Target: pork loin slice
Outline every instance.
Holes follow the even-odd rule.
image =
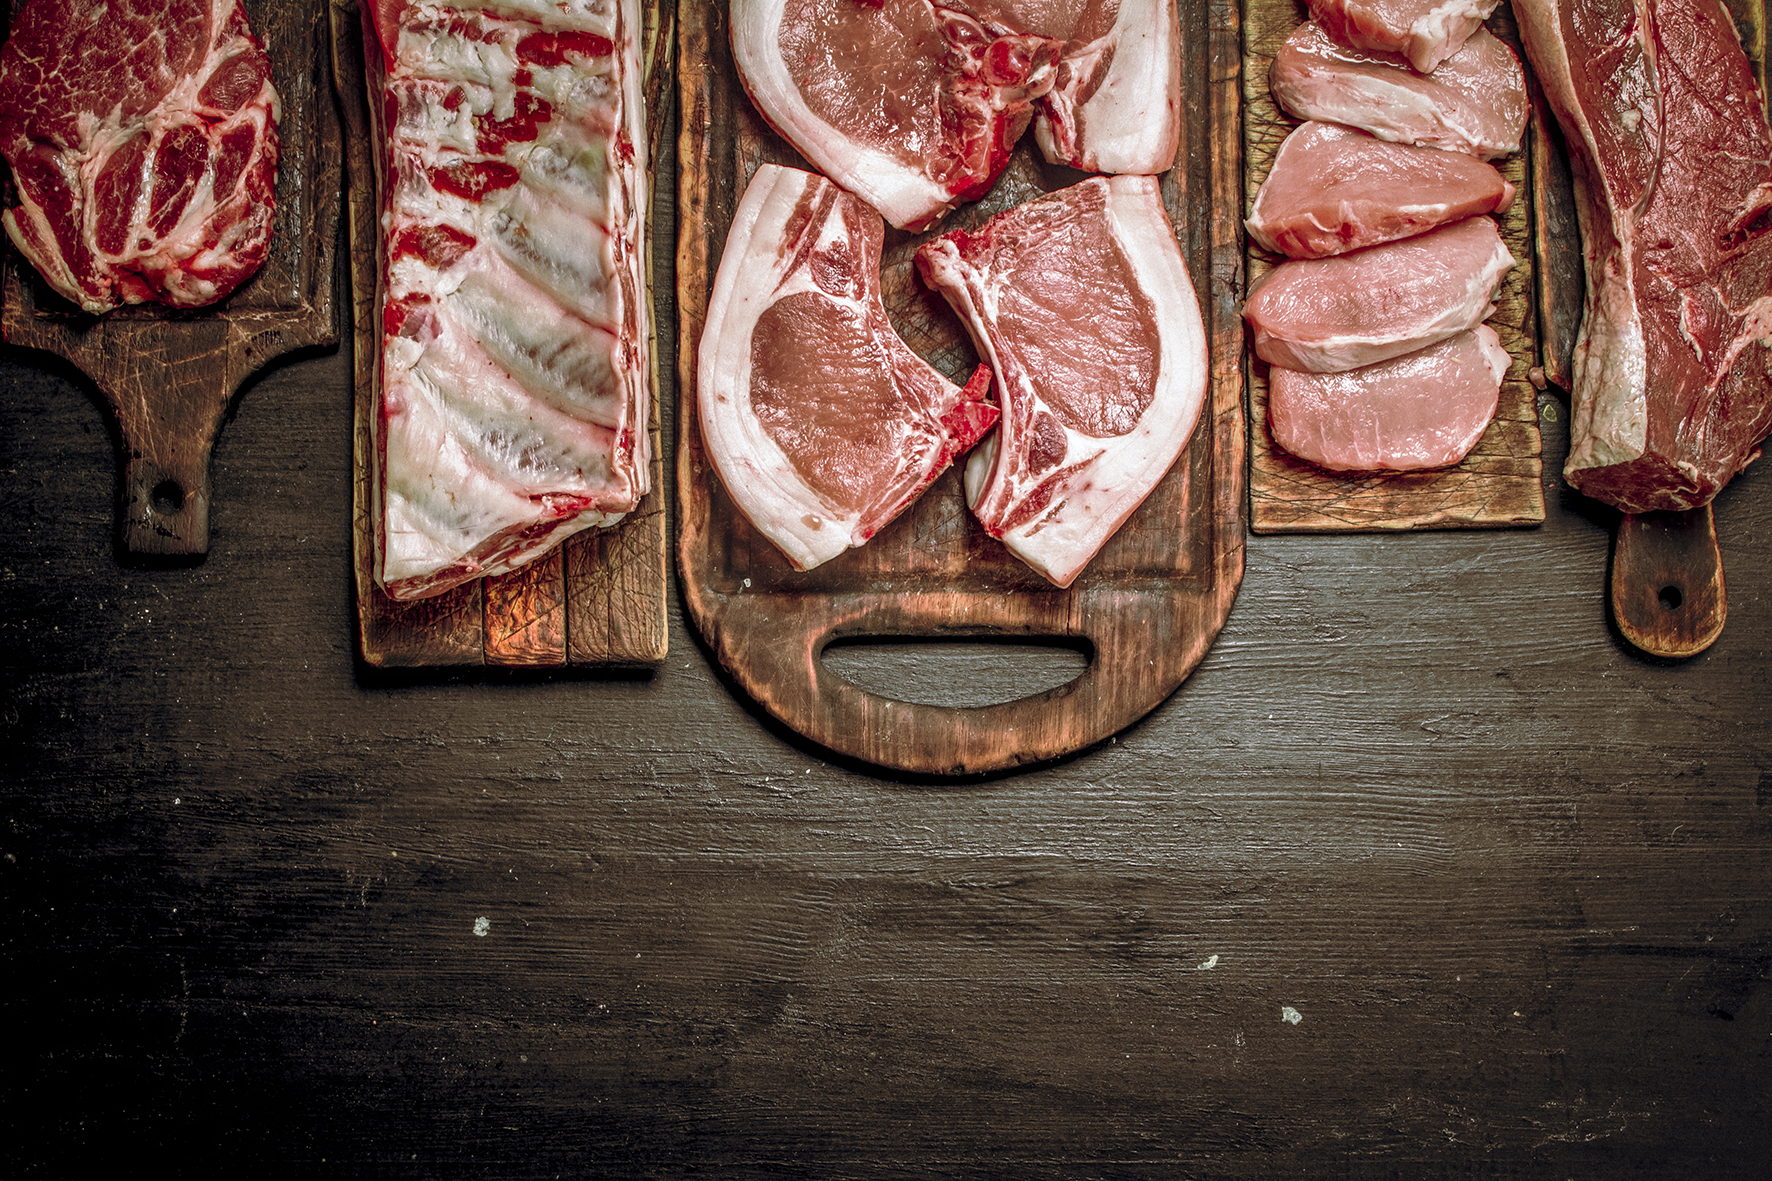
[[[644,281],[645,137],[638,79],[639,8],[636,1],[571,0],[522,16],[523,3],[504,0],[495,8],[380,0],[365,10],[368,71],[381,203],[379,307],[383,332],[377,359],[378,414],[373,418],[376,578],[397,601],[432,596],[474,578],[515,569],[585,528],[614,523],[638,505],[649,484],[651,383]]]
[[[1310,15],[1335,41],[1347,47],[1401,55],[1420,73],[1430,73],[1460,48],[1497,6],[1500,0],[1310,0]]]
[[[879,271],[884,229],[880,216],[862,201],[813,173],[766,164],[757,169],[735,214],[713,288],[699,350],[698,416],[707,454],[736,505],[800,570],[811,569],[868,540],[917,498],[928,485],[995,423],[999,413],[987,400],[989,373],[981,367],[967,387],[957,387],[912,352],[893,331],[881,302]]]
[[[1528,57],[1563,128],[1575,173],[1588,287],[1574,363],[1572,439],[1564,474],[1578,490],[1629,512],[1687,509],[1707,503],[1758,451],[1772,424],[1772,179],[1772,142],[1764,102],[1727,11],[1714,0],[1654,0],[1633,5],[1615,0],[1515,0]]]
[[[918,248],[918,270],[961,316],[980,353],[995,371],[1002,420],[997,432],[974,452],[965,470],[968,501],[984,529],[1054,584],[1067,587],[1166,473],[1194,430],[1207,389],[1207,347],[1195,293],[1153,177],[1095,178],[1000,213],[974,232],[955,231]]]
[[[154,301],[191,308],[219,301],[258,270],[267,256],[273,227],[280,105],[264,48],[251,31],[241,0],[31,0],[18,15],[0,55],[0,151],[11,165],[18,204],[3,215],[8,235],[55,290],[95,315],[125,304]]]
[[[1320,258],[1415,235],[1468,217],[1505,210],[1514,197],[1514,189],[1494,167],[1464,154],[1383,141],[1361,131],[1332,124],[1308,122],[1295,129],[1282,144],[1245,224],[1252,237],[1266,248],[1296,258]]]
[[[1269,373],[1269,422],[1275,442],[1291,454],[1330,470],[1411,471],[1446,467],[1463,459],[1481,437],[1497,410],[1500,386],[1511,360],[1494,330],[1485,324],[1414,353],[1343,373],[1317,374],[1274,368]]]
[[[1498,288],[1514,261],[1492,219],[1477,217],[1419,236],[1325,259],[1288,261],[1271,271],[1250,294],[1243,313],[1252,330],[1252,349],[1264,360],[1279,367],[1318,373],[1342,372],[1406,354],[1475,327],[1490,314]]]
[[[1491,160],[1517,151],[1529,111],[1523,71],[1511,48],[1481,28],[1428,76],[1417,72],[1399,55],[1339,46],[1316,22],[1305,22],[1286,40],[1269,69],[1270,90],[1281,107],[1298,118],[1357,126],[1384,140],[1444,148]]]

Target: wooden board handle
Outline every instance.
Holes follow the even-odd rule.
[[[162,454],[144,454],[133,450],[125,457],[121,483],[121,542],[126,552],[141,555],[203,555],[208,548],[211,436],[203,440],[186,440]]]
[[[1712,510],[1709,504],[1692,510],[1623,515],[1618,526],[1612,559],[1610,598],[1615,622],[1626,639],[1645,653],[1666,658],[1686,658],[1706,650],[1720,634],[1726,622],[1727,603],[1723,569]]]

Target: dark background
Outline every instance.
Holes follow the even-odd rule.
[[[79,377],[44,356],[0,348],[0,845],[1,1173],[42,1178],[164,1163],[178,1176],[812,1177],[1763,1177],[1772,1148],[1772,741],[1766,660],[1772,643],[1772,475],[1756,466],[1716,502],[1732,619],[1711,651],[1680,664],[1637,656],[1610,630],[1603,605],[1612,516],[1547,476],[1549,520],[1534,531],[1251,538],[1241,596],[1216,647],[1177,694],[1133,729],[1052,767],[965,783],[909,782],[836,761],[755,713],[713,669],[673,597],[670,660],[652,676],[376,675],[356,665],[351,628],[349,350],[280,366],[244,392],[215,452],[211,555],[194,567],[127,566],[113,552],[116,457],[108,424]],[[1005,699],[1070,679],[1081,659],[1062,650],[902,646],[840,653],[847,675],[900,697],[961,704]],[[1547,473],[1561,468],[1566,405],[1545,397]]]

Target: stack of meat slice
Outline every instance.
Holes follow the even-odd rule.
[[[1473,20],[1449,19],[1450,9],[1422,0],[1315,0],[1312,21],[1296,30],[1274,60],[1269,83],[1280,106],[1306,121],[1283,142],[1246,222],[1252,239],[1289,257],[1252,290],[1245,307],[1253,351],[1269,364],[1269,420],[1276,443],[1301,458],[1334,470],[1409,471],[1445,467],[1464,459],[1493,418],[1510,358],[1485,321],[1513,259],[1490,216],[1510,206],[1514,188],[1485,160],[1517,149],[1527,112],[1523,72],[1513,52]]]

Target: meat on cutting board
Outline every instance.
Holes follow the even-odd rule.
[[[380,311],[383,335],[378,355],[375,487],[378,580],[396,600],[431,596],[475,577],[511,570],[584,528],[612,523],[634,508],[648,487],[650,386],[644,278],[645,143],[638,85],[639,5],[584,0],[546,8],[545,21],[514,14],[509,4],[488,10],[381,0],[365,13],[371,101],[382,204]]]
[[[1356,129],[1312,121],[1300,125],[1284,140],[1256,197],[1246,226],[1252,238],[1268,249],[1296,258],[1320,258],[1411,236],[1476,215],[1506,210],[1514,196],[1513,187],[1494,167],[1465,154],[1384,141]]]
[[[893,331],[881,301],[879,271],[885,224],[870,206],[816,174],[766,163],[756,171],[735,214],[712,291],[698,354],[698,418],[707,454],[736,506],[800,569],[811,569],[868,540],[908,506],[997,420],[998,412],[986,399],[989,373],[981,367],[967,386],[959,388],[914,354]]]
[[[992,186],[1029,122],[1038,116],[1037,139],[1049,159],[1091,170],[1156,174],[1172,164],[1180,131],[1179,34],[1175,0],[981,0],[977,3],[936,4],[929,0],[734,0],[731,11],[732,43],[740,78],[758,110],[814,166],[873,205],[894,227],[925,229],[957,204],[980,197]]]
[[[1429,73],[1461,47],[1466,40],[1496,8],[1499,0],[1310,0],[1311,17],[1338,43],[1353,48],[1401,55],[1420,73]]]
[[[1581,0],[1514,0],[1525,48],[1565,134],[1575,175],[1588,288],[1574,363],[1571,447],[1564,474],[1582,492],[1632,513],[1706,505],[1739,470],[1756,457],[1772,423],[1772,144],[1764,101],[1727,10],[1715,0]]]
[[[1500,387],[1511,360],[1494,330],[1482,323],[1474,329],[1401,357],[1342,373],[1317,374],[1274,368],[1269,373],[1269,425],[1275,442],[1291,454],[1328,469],[1355,471],[1413,471],[1444,467],[1461,461],[1478,442],[1496,412]]]
[[[1244,312],[1256,354],[1277,367],[1320,373],[1345,371],[1406,354],[1475,327],[1490,314],[1497,291],[1514,260],[1491,218],[1475,217],[1422,235],[1324,259],[1287,261],[1272,271],[1249,293]]]
[[[275,202],[279,104],[265,50],[250,29],[241,0],[32,0],[19,13],[0,55],[0,150],[11,165],[18,204],[3,215],[10,238],[56,291],[95,315],[121,305],[153,301],[190,308],[219,301],[259,269],[269,251]]]
[[[1352,125],[1388,141],[1439,147],[1493,160],[1518,150],[1529,110],[1523,71],[1511,48],[1481,28],[1429,75],[1418,73],[1400,55],[1349,48],[1336,43],[1316,22],[1304,22],[1288,37],[1270,67],[1269,86],[1277,103],[1296,118]]]
[[[1141,176],[1095,178],[1011,208],[972,232],[958,230],[926,243],[916,252],[919,270],[960,315],[980,353],[995,371],[1002,420],[997,431],[972,454],[965,473],[968,501],[984,529],[1054,584],[1067,587],[1168,471],[1194,430],[1207,390],[1207,348],[1196,296],[1154,178]]]

